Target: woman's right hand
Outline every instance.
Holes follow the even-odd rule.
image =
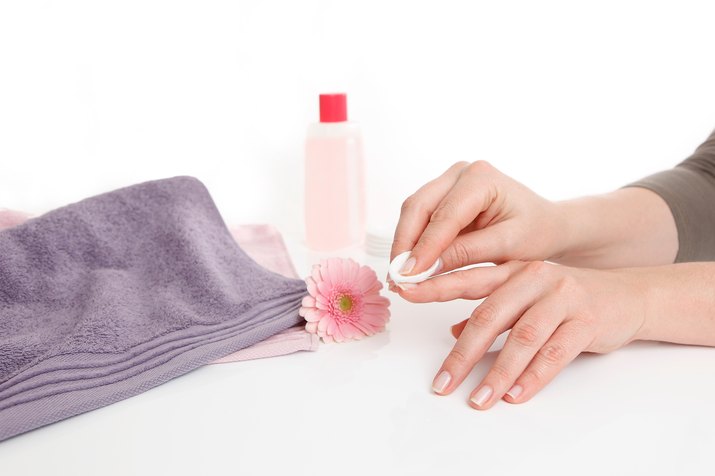
[[[460,162],[455,164],[439,177],[423,186],[403,203],[392,247],[390,259],[405,251],[412,251],[411,257],[402,269],[404,275],[416,274],[428,269],[439,257],[443,261],[439,272],[445,272],[471,264],[486,262],[501,263],[512,260],[546,260],[561,253],[566,223],[562,222],[555,203],[541,197],[523,185],[505,175],[484,160],[472,163]]]

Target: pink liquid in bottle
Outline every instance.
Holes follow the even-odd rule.
[[[305,150],[305,194],[306,242],[310,248],[319,251],[329,251],[362,244],[365,233],[365,200],[364,167],[361,132],[358,125],[347,121],[347,107],[345,94],[320,95],[320,122],[311,125],[308,129]]]

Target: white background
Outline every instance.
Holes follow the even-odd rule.
[[[104,191],[146,180],[184,174],[196,176],[208,186],[228,223],[273,222],[286,234],[301,272],[305,273],[310,260],[302,250],[302,150],[306,126],[317,119],[317,95],[322,92],[348,92],[350,117],[363,125],[367,158],[370,227],[391,228],[403,198],[456,161],[485,159],[547,197],[557,199],[610,190],[683,160],[715,127],[715,9],[710,2],[605,1],[591,2],[194,1],[0,1],[0,206],[38,213]],[[321,474],[426,473],[453,470],[529,473],[550,469],[552,473],[705,473],[715,441],[713,350],[642,343],[604,357],[581,357],[530,405],[500,405],[486,414],[470,410],[464,402],[479,377],[445,400],[430,395],[428,384],[451,344],[446,326],[467,316],[474,303],[415,306],[395,301],[390,331],[367,342],[322,347],[317,353],[203,369],[133,399],[0,444],[0,473],[15,474],[65,470],[74,474],[105,472],[176,473],[237,472],[255,474],[278,468]]]

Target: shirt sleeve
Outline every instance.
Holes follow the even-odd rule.
[[[677,228],[679,247],[675,262],[708,261],[715,261],[715,130],[707,140],[688,158],[672,169],[657,173],[630,184],[626,187],[639,187],[649,189],[663,198],[671,210]]]

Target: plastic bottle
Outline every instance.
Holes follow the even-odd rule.
[[[305,197],[306,241],[309,248],[318,251],[329,251],[361,244],[364,240],[365,230],[365,199],[364,166],[362,138],[359,125],[347,120],[347,101],[346,94],[320,94],[320,122],[312,124],[308,128],[305,149]]]

